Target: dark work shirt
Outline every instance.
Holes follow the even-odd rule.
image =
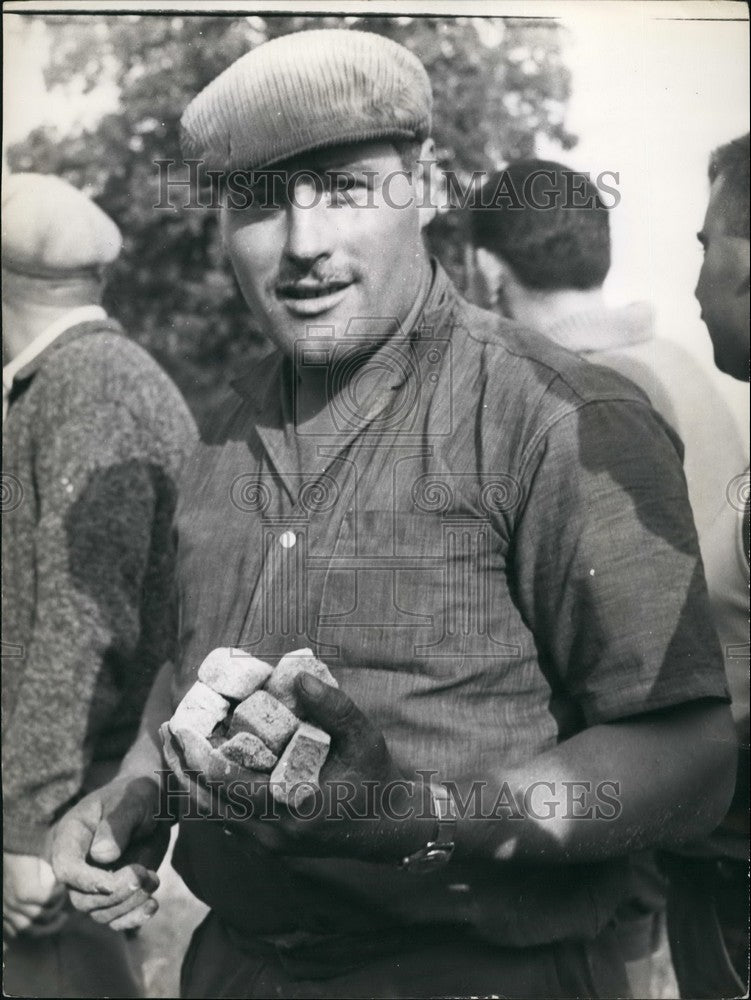
[[[309,645],[327,664],[343,689],[382,730],[399,767],[432,769],[440,780],[502,773],[587,727],[705,697],[728,698],[719,647],[710,619],[705,583],[676,439],[634,385],[461,300],[439,267],[416,327],[386,341],[364,365],[353,364],[343,345],[313,334],[286,360],[276,355],[236,382],[238,405],[196,453],[187,474],[177,516],[181,651],[176,699],[191,685],[202,658],[215,646],[239,646],[274,664],[288,650]],[[596,934],[628,891],[628,859],[580,865],[543,866],[455,861],[422,879],[389,865],[339,859],[290,859],[242,853],[214,822],[183,822],[175,862],[189,886],[241,934],[274,936],[301,931],[336,934],[426,923],[457,923],[501,944],[528,944]],[[331,402],[315,426],[315,440],[298,444],[305,427],[295,425],[296,369],[325,365],[330,380]],[[353,321],[350,340],[373,335],[373,321]]]

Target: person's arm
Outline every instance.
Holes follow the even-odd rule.
[[[4,918],[6,933],[49,934],[60,926],[65,894],[49,863],[49,843],[55,818],[79,791],[99,733],[112,724],[120,689],[116,665],[138,645],[141,592],[152,540],[156,496],[148,436],[125,407],[112,402],[88,400],[78,407],[73,421],[70,408],[56,407],[57,420],[39,420],[54,429],[39,441],[35,458],[35,491],[40,508],[34,543],[37,560],[34,631],[23,655],[23,671],[3,733],[4,847]]]
[[[52,852],[52,863],[57,878],[69,888],[71,900],[76,908],[89,914],[95,920],[119,930],[137,927],[157,911],[158,903],[151,897],[160,884],[156,872],[166,852],[171,821],[163,799],[165,772],[158,729],[172,713],[173,665],[167,661],[157,676],[146,704],[136,740],[124,758],[117,776],[109,783],[86,796],[63,817],[56,827]]]
[[[502,777],[516,796],[539,781],[554,783],[559,818],[533,823],[527,836],[508,834],[507,853],[527,859],[536,853],[581,860],[653,845],[667,846],[708,833],[724,816],[733,785],[735,746],[720,648],[712,620],[701,559],[684,477],[673,439],[647,406],[626,400],[590,403],[558,420],[528,455],[523,469],[524,499],[516,519],[510,573],[517,602],[534,635],[540,663],[550,681],[552,702],[579,731],[533,761],[524,762]],[[575,791],[566,781],[590,785],[583,811],[596,804],[597,788],[609,781],[616,786],[617,810],[609,820],[560,820]],[[478,828],[473,845],[489,844]],[[539,786],[536,799],[545,799],[545,786]],[[547,834],[532,836],[534,825]],[[572,720],[572,704],[580,718]]]
[[[696,537],[678,457],[670,439],[645,406],[632,402],[592,405],[564,418],[535,447],[524,472],[525,493],[515,524],[510,570],[516,599],[534,636],[542,668],[551,681],[553,698],[565,706],[571,729],[556,747],[508,767],[501,761],[486,773],[468,776],[436,775],[436,781],[455,778],[466,802],[475,781],[485,782],[484,811],[470,812],[459,822],[458,852],[505,862],[581,861],[621,854],[646,846],[674,844],[706,834],[722,819],[732,792],[735,748],[719,645],[712,624]],[[435,825],[415,814],[423,811],[424,795],[419,782],[413,792],[402,791],[398,807],[405,819],[391,819],[381,810],[374,822],[340,816],[334,824],[284,816],[282,821],[250,819],[237,826],[281,853],[340,855],[387,861],[428,841]],[[384,787],[400,778],[381,735],[343,693],[321,687],[307,705],[308,714],[332,735],[332,752],[323,772],[325,803],[335,799],[335,783],[348,782],[357,790],[370,780]],[[602,813],[588,818],[565,817],[598,805]],[[552,797],[560,803],[550,819],[540,819]],[[208,761],[187,761],[220,780]]]
[[[144,708],[135,740],[122,760],[118,772],[118,777],[140,778],[147,777],[160,785],[164,767],[159,727],[172,715],[175,677],[175,671],[172,663],[168,660],[163,665],[155,679]]]
[[[5,723],[3,749],[4,834],[6,850],[39,854],[56,816],[79,791],[98,736],[114,723],[121,682],[116,673],[131,658],[139,642],[142,589],[150,552],[157,499],[147,432],[125,406],[93,399],[78,409],[74,418],[62,419],[38,445],[35,460],[36,492],[40,510],[34,541],[36,564],[34,631],[24,654],[21,680]]]
[[[538,863],[587,862],[649,847],[673,846],[708,834],[723,818],[733,792],[736,754],[729,708],[720,702],[693,702],[655,714],[590,728],[529,761],[489,778],[483,790],[481,813],[489,818],[477,822],[470,796],[472,782],[465,782],[459,800],[470,805],[467,814],[458,824],[457,855]]]
[[[625,721],[592,727],[524,763],[448,783],[459,814],[456,837],[456,856],[501,862],[536,863],[584,862],[625,854],[649,846],[669,846],[706,835],[721,821],[732,796],[735,766],[735,743],[728,706],[703,700]],[[405,772],[393,763],[382,735],[342,691],[305,679],[299,690],[309,718],[332,735],[332,751],[322,773],[322,795],[318,807],[306,807],[299,816],[277,807],[272,814],[265,802],[245,819],[237,811],[237,798],[226,814],[229,827],[262,843],[267,849],[290,855],[355,857],[363,860],[393,862],[428,843],[436,828],[424,781],[429,775]],[[249,774],[193,753],[186,763],[222,788],[234,780],[247,786]],[[259,794],[268,792],[258,775]],[[370,782],[370,797],[363,791]]]

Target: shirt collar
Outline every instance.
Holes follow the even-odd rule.
[[[106,311],[100,305],[86,305],[70,310],[50,324],[10,362],[3,367],[3,394],[5,398],[10,393],[16,376],[34,361],[56,340],[69,329],[83,323],[107,319]]]
[[[622,348],[645,342],[654,337],[653,310],[647,302],[634,302],[622,307],[609,309],[605,307],[584,311],[570,315],[545,328],[545,335],[559,345],[576,353],[592,352]]]

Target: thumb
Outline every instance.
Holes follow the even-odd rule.
[[[297,686],[305,716],[330,735],[339,745],[340,752],[350,742],[360,743],[363,737],[373,732],[373,726],[351,699],[340,689],[324,683],[315,676],[302,672],[296,680]]]
[[[121,799],[109,810],[105,809],[92,839],[90,850],[90,856],[93,861],[100,864],[110,864],[119,859],[132,838],[134,830],[141,824],[143,818],[141,814],[140,801],[135,804],[127,804]]]

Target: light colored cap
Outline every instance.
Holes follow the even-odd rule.
[[[110,264],[118,257],[122,244],[121,234],[115,223],[87,197],[69,183],[55,176],[30,173],[16,173],[4,178],[2,196],[2,265],[7,270],[34,277],[47,278],[72,277]]]
[[[260,169],[308,151],[345,143],[383,139],[423,141],[430,134],[432,99],[429,77],[420,61],[407,48],[378,34],[354,30],[324,29],[287,34],[261,45],[236,61],[213,81],[189,104],[181,120],[184,157],[202,160],[207,169]]]

